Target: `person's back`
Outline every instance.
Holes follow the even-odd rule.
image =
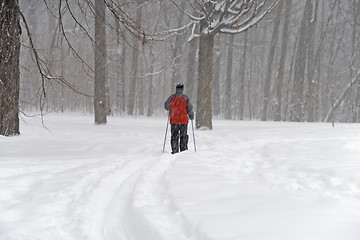
[[[180,151],[187,150],[187,146],[188,138],[187,132],[188,116],[191,120],[194,118],[193,107],[191,103],[190,98],[186,95],[182,93],[184,88],[183,84],[176,84],[176,93],[170,96],[165,102],[164,106],[166,110],[170,111],[170,115],[171,133],[172,134],[171,139],[172,153],[175,153],[179,151],[179,136],[180,138]]]
[[[193,109],[192,105],[188,96],[184,94],[182,89],[177,89],[175,94],[171,95],[165,103],[165,109],[169,111],[170,109],[170,124],[188,124],[188,113],[190,113],[193,115],[192,111]]]

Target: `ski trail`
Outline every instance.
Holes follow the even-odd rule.
[[[115,159],[95,160],[82,162],[76,161],[72,163],[52,162],[52,165],[59,165],[54,168],[50,167],[43,162],[39,162],[28,168],[26,173],[10,173],[0,180],[8,182],[13,178],[17,180],[13,194],[8,196],[9,199],[16,198],[22,199],[27,198],[26,203],[16,204],[12,201],[12,205],[8,204],[0,207],[8,210],[2,212],[2,217],[6,216],[11,217],[15,225],[8,224],[7,229],[8,234],[1,235],[3,239],[11,240],[20,239],[28,239],[32,236],[36,239],[70,240],[85,239],[92,240],[133,239],[124,225],[126,218],[126,208],[131,195],[133,185],[142,171],[153,158],[143,160],[129,158],[127,159]],[[21,225],[15,224],[18,219],[27,219],[22,221],[26,228],[22,229]],[[35,237],[37,232],[41,232],[41,237]]]
[[[182,228],[182,219],[181,214],[174,206],[166,191],[166,187],[164,184],[164,175],[172,166],[174,161],[180,158],[181,153],[173,156],[163,155],[151,163],[151,165],[141,173],[134,186],[129,207],[129,213],[128,215],[132,217],[132,221],[129,223],[136,238],[134,239],[159,240],[187,240],[189,239],[185,234]]]
[[[126,196],[127,184],[132,182],[130,181],[135,177],[142,165],[137,160],[127,160],[120,166],[116,166],[105,173],[95,181],[91,183],[97,187],[94,187],[91,192],[84,196],[86,201],[75,202],[74,205],[79,212],[79,205],[83,212],[82,214],[77,214],[80,224],[74,229],[83,229],[83,234],[87,235],[86,239],[92,239],[96,240],[101,239],[105,239],[109,240],[114,239],[124,239],[125,234],[122,232],[120,227],[122,223],[120,216],[122,216],[124,211],[122,207],[123,206],[122,202],[127,200]]]
[[[92,205],[98,205],[99,197],[94,198],[96,202],[89,204],[89,208],[97,210],[101,215],[101,219],[93,217],[93,223],[100,223],[99,232],[99,239],[113,240],[118,239],[130,240],[134,238],[129,230],[127,224],[129,220],[128,218],[127,207],[129,203],[131,193],[133,189],[133,186],[145,166],[133,160],[128,162],[125,167],[123,167],[109,174],[102,182],[97,195],[104,199],[102,202],[102,209]],[[107,188],[106,193],[102,190]],[[145,165],[147,164],[145,160]]]

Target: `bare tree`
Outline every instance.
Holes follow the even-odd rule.
[[[225,91],[226,92],[225,99],[225,119],[231,119],[232,117],[232,106],[231,102],[232,82],[232,66],[233,60],[234,40],[234,35],[229,35],[228,41],[228,45],[226,69]]]
[[[195,38],[190,41],[188,48],[187,66],[186,69],[186,91],[190,98],[194,100],[195,95],[195,91],[197,75],[197,65],[196,56],[199,42],[197,38]]]
[[[94,75],[95,77],[94,94],[95,124],[105,124],[107,121],[106,117],[109,107],[109,103],[106,98],[106,83],[107,79],[106,74],[106,49],[105,16],[105,2],[102,0],[95,0],[95,62],[95,70]]]
[[[350,79],[353,77],[354,73],[354,66],[358,55],[357,53],[356,46],[357,48],[356,40],[358,37],[358,24],[359,20],[358,20],[360,12],[360,1],[351,0],[351,4],[353,8],[352,15],[353,13],[353,22],[351,38],[351,51],[350,72]],[[353,118],[353,122],[360,122],[360,80],[357,85],[357,87],[355,87],[355,93],[356,97]]]
[[[267,63],[265,79],[263,99],[263,107],[261,119],[263,121],[267,120],[267,111],[270,99],[270,93],[271,81],[273,65],[273,61],[275,56],[275,52],[277,44],[280,22],[281,14],[282,10],[283,2],[284,1],[280,0],[280,3],[274,13],[275,14],[275,18],[273,26],[273,30],[269,49],[269,53]]]
[[[242,120],[244,119],[244,115],[245,97],[245,86],[246,66],[247,59],[248,43],[248,35],[249,31],[245,31],[244,37],[244,41],[243,46],[244,44],[243,50],[243,54],[240,68],[239,77],[240,84],[239,89],[239,119]],[[249,108],[249,110],[251,116],[251,111]]]
[[[312,14],[311,18],[308,23],[306,34],[307,40],[307,78],[308,82],[307,86],[308,86],[306,94],[306,106],[308,117],[307,121],[311,122],[315,121],[315,111],[314,107],[315,107],[316,98],[314,92],[316,88],[316,85],[314,77],[316,67],[316,63],[314,58],[315,54],[314,53],[315,37],[317,18],[319,1],[315,1],[315,6],[311,6],[312,10]]]
[[[313,8],[312,7],[312,0],[306,0],[305,7],[300,27],[299,35],[299,39],[296,52],[294,80],[293,88],[292,105],[291,109],[292,113],[292,121],[300,122],[304,120],[304,106],[305,108],[304,99],[304,88],[305,80],[306,60],[307,40],[306,33],[308,26],[308,22],[311,21]]]
[[[192,19],[194,26],[199,25],[199,32],[195,33],[195,27],[193,27],[193,32],[192,37],[200,37],[199,54],[199,66],[198,89],[196,124],[197,128],[205,128],[212,129],[212,77],[214,36],[218,33],[228,33],[233,34],[240,33],[250,28],[256,24],[268,13],[276,6],[278,0],[270,1],[247,0],[241,1],[236,0],[214,1],[197,1],[195,0],[192,6],[196,7],[199,16],[195,16],[187,15]]]
[[[128,98],[128,108],[127,110],[129,115],[133,115],[134,114],[136,90],[136,85],[138,78],[138,71],[139,53],[140,49],[139,48],[139,40],[138,42],[135,35],[134,37],[134,43],[132,51],[132,52],[131,75],[129,93]],[[142,12],[141,4],[139,1],[136,10],[136,22],[139,29],[141,28],[141,24]]]
[[[174,38],[171,42],[171,46],[172,58],[173,64],[171,69],[172,73],[171,81],[172,85],[170,86],[174,87],[176,83],[180,82],[180,56],[182,51],[184,40],[185,35],[181,34],[176,34]],[[176,28],[181,27],[183,23],[182,24],[185,15],[184,12],[180,12],[180,14],[177,18],[177,24]],[[184,9],[187,2],[183,0],[181,8]]]
[[[282,93],[284,78],[285,61],[287,49],[288,41],[290,17],[291,14],[292,0],[283,0],[281,1],[286,1],[285,12],[285,13],[282,36],[281,53],[279,65],[279,67],[276,84],[276,98],[275,121],[280,121],[282,118],[282,112],[281,114],[282,106],[282,98],[283,94]]]
[[[122,34],[119,21],[117,16],[113,15],[114,17],[114,21],[116,37],[116,79],[117,77],[116,86],[116,111],[121,114],[121,113],[125,112],[125,57],[126,51],[125,42],[122,38]]]
[[[18,114],[19,110],[19,89],[20,77],[19,73],[20,39],[21,30],[20,25],[20,13],[18,0],[1,0],[0,3],[0,135],[8,136],[20,134],[19,127],[19,118]]]
[[[214,68],[213,75],[214,73],[213,80],[213,113],[216,117],[217,116],[220,114],[220,75],[221,55],[221,41],[219,35],[215,41],[215,48],[214,46],[215,56]]]

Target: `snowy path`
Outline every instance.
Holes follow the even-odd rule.
[[[52,132],[43,129],[39,120],[27,119],[22,125],[22,137],[6,138],[0,136],[0,239],[9,240],[86,240],[233,240],[237,239],[256,240],[270,239],[277,240],[356,240],[360,239],[360,152],[360,125],[339,124],[335,129],[326,124],[305,124],[215,121],[215,130],[208,132],[197,132],[198,152],[193,153],[191,135],[189,145],[190,151],[175,155],[169,154],[169,142],[167,142],[167,152],[162,155],[161,150],[166,119],[128,118],[110,118],[107,126],[94,126],[92,117],[72,115],[49,115],[46,119],[47,126]]]

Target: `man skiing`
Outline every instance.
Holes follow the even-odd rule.
[[[184,86],[181,82],[176,85],[176,93],[170,96],[166,101],[164,105],[165,109],[171,113],[169,113],[171,128],[171,142],[172,154],[178,153],[180,148],[180,151],[184,151],[188,149],[188,137],[187,132],[188,116],[191,120],[194,119],[193,107],[189,97],[187,95],[183,94]],[[179,139],[180,141],[180,147],[179,144]]]

